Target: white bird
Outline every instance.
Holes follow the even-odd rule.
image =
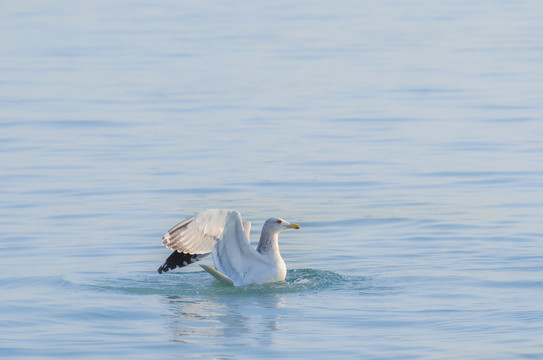
[[[215,268],[204,265],[200,265],[208,272],[222,282],[236,286],[283,281],[286,276],[286,266],[280,254],[278,243],[278,233],[287,229],[300,229],[299,224],[291,224],[281,218],[271,218],[266,221],[263,226],[260,239],[256,250],[250,245],[249,238],[251,223],[247,221],[243,221],[239,212],[234,210],[210,209],[202,212],[177,224],[162,237],[162,244],[174,251],[158,269],[159,274],[179,267],[183,267],[197,261],[212,253]]]

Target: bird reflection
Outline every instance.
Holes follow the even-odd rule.
[[[164,299],[168,304],[169,311],[166,315],[168,319],[173,341],[194,344],[208,344],[227,346],[266,346],[274,344],[274,332],[280,330],[280,319],[284,311],[284,299],[279,295],[267,292],[251,291],[238,291],[231,287],[227,292],[209,296],[169,296]]]

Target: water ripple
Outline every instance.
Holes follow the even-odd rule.
[[[373,286],[368,278],[357,276],[345,276],[332,271],[313,269],[293,269],[288,272],[286,281],[259,285],[251,285],[240,287],[234,287],[222,284],[209,276],[206,272],[189,272],[168,274],[159,276],[154,273],[146,272],[134,278],[106,278],[95,280],[89,287],[102,291],[147,295],[187,296],[192,295],[230,295],[253,294],[281,294],[323,290],[332,288],[337,289],[360,289],[370,290]]]

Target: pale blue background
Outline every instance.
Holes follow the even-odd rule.
[[[198,358],[205,359],[343,359],[543,359],[543,6],[540,1],[226,1],[141,1],[2,1],[0,13],[0,357],[12,359],[107,358],[156,359]],[[222,286],[196,266],[159,276],[155,270],[170,252],[159,244],[162,234],[178,221],[204,208],[237,208],[253,225],[254,242],[266,217],[279,216],[302,225],[302,230],[282,233],[280,246],[289,271],[286,283],[237,289]]]

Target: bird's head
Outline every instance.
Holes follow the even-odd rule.
[[[267,230],[271,232],[277,232],[277,233],[287,229],[300,229],[301,227],[297,224],[292,223],[292,224],[280,218],[270,218],[265,222],[264,227]]]

